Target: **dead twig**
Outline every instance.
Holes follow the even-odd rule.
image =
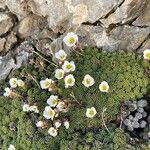
[[[107,108],[104,107],[101,115],[102,115],[102,118],[103,124],[109,134],[111,134],[107,126],[106,125],[104,118],[104,113],[106,112]]]
[[[37,55],[50,64],[55,66],[56,68],[57,66],[55,63],[51,62],[38,53],[39,52],[33,51],[33,53],[35,53]]]

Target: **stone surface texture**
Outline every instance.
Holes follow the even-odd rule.
[[[34,51],[39,52],[46,56],[51,56],[55,52],[62,48],[69,53],[69,49],[62,41],[63,37],[70,31],[74,32],[78,34],[81,48],[87,47],[88,46],[93,47],[97,47],[103,50],[110,51],[110,52],[122,49],[129,51],[134,51],[140,53],[142,53],[146,48],[150,48],[150,0],[0,0],[0,57],[1,55],[0,64],[0,79],[5,78],[9,73],[13,69],[20,66],[24,63],[27,63],[28,58]]]

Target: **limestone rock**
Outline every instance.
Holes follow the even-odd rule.
[[[142,52],[146,49],[149,49],[150,47],[150,38],[148,39],[147,39],[137,51],[139,53],[144,53]]]
[[[147,1],[146,5],[146,9],[145,7],[144,12],[143,10],[141,14],[133,23],[133,25],[138,26],[150,26],[150,1]]]
[[[73,14],[75,18],[76,16],[74,14],[77,13],[78,9],[79,9],[81,13],[80,12],[80,16],[84,16],[86,13],[85,21],[88,22],[93,23],[101,18],[105,17],[108,13],[118,6],[124,1],[122,0],[106,0],[108,1],[100,0],[92,0],[94,1],[86,0],[66,0],[65,3],[66,1],[66,6],[68,7],[70,12],[73,13]],[[85,7],[87,7],[87,14],[85,8]],[[82,8],[82,10],[81,10],[78,8]]]
[[[5,9],[5,5],[6,7],[5,2],[7,0],[1,0],[0,3],[0,9]]]
[[[123,26],[119,26],[115,29],[110,32],[109,39],[107,44],[106,42],[106,51],[107,49],[110,50],[108,49],[117,50],[123,49],[129,51],[134,51],[143,43],[150,33],[150,28],[142,28],[130,26],[125,25]],[[110,43],[109,41],[113,41],[114,45],[116,42],[116,46],[112,48],[113,44],[109,45]],[[107,45],[108,44],[108,47]]]
[[[7,51],[11,49],[17,42],[17,38],[15,33],[13,32],[11,32],[9,36],[8,34],[7,40],[5,46],[5,51]]]
[[[4,0],[6,1],[5,3],[11,12],[15,14],[19,19],[20,20],[27,16],[30,12],[34,12],[36,8],[35,9],[35,4],[33,0]]]
[[[42,17],[32,14],[34,15],[29,15],[22,20],[20,22],[16,28],[17,29],[15,29],[17,33],[20,38],[24,38],[30,36],[34,38],[37,38],[39,34],[43,27],[44,28],[47,24],[47,23],[44,17]]]
[[[5,38],[0,38],[0,51],[1,53],[4,49],[5,44],[6,40]]]
[[[0,68],[1,68],[0,71],[0,80],[5,79],[10,72],[15,66],[15,61],[11,58],[6,56],[1,59]]]
[[[119,7],[117,9],[115,12],[108,16],[108,18],[99,20],[105,25],[103,26],[107,27],[112,24],[124,24],[133,20],[137,17],[139,16],[146,4],[146,0],[125,0],[123,4]]]
[[[11,30],[11,29],[14,25],[13,19],[7,14],[2,12],[0,12],[0,36],[4,35],[6,33]]]
[[[36,49],[42,53],[46,55],[50,54],[49,53],[49,51],[50,45],[52,41],[49,39],[40,39],[42,40],[38,40],[35,44]]]
[[[63,32],[75,25],[77,25],[77,26],[84,22],[88,22],[93,23],[99,19],[104,17],[111,11],[115,8],[120,5],[123,0],[110,0],[106,1],[100,0],[92,0],[94,1],[86,0],[59,0],[61,1],[53,0],[34,0],[34,1],[36,5],[36,11],[35,13],[42,16],[48,16],[49,27],[55,32]]]
[[[80,40],[81,44],[82,47],[87,46],[92,46],[92,47],[96,45],[98,47],[108,51],[114,51],[122,49],[130,51],[134,51],[144,42],[145,38],[149,35],[150,31],[150,29],[148,28],[141,28],[130,26],[125,25],[123,26],[118,26],[108,33],[106,32],[108,31],[100,26],[94,26],[82,25],[77,31],[77,33],[80,37],[79,42]]]
[[[28,57],[31,55],[27,52],[23,51],[19,53],[16,55],[16,62],[11,56],[11,54],[8,54],[0,59],[0,69],[1,67],[0,72],[0,80],[5,79],[8,75],[12,69],[17,69],[21,67],[23,65],[27,63],[28,59]]]

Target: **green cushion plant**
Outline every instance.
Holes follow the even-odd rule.
[[[2,145],[1,149],[5,149],[12,143],[20,150],[29,149],[38,150],[54,149],[52,150],[66,149],[71,142],[77,149],[90,149],[92,145],[97,150],[102,145],[98,142],[104,137],[100,137],[106,129],[101,126],[115,120],[119,110],[119,108],[124,101],[131,100],[137,100],[147,93],[148,89],[149,79],[144,70],[149,66],[149,63],[145,62],[141,56],[133,53],[122,51],[109,53],[92,48],[83,49],[83,55],[73,54],[69,57],[67,59],[75,62],[76,68],[73,74],[76,80],[75,85],[69,88],[64,88],[64,80],[56,80],[54,77],[54,70],[62,66],[55,67],[44,62],[41,58],[37,57],[33,58],[30,65],[21,68],[12,72],[7,80],[2,82],[3,85],[1,90],[5,88],[7,84],[6,81],[13,77],[20,78],[25,82],[25,88],[17,88],[16,92],[18,95],[12,98],[0,97],[0,133],[2,141]],[[48,128],[53,125],[53,121],[49,121],[47,129],[38,129],[35,124],[39,120],[44,119],[43,113],[47,98],[52,94],[58,95],[62,100],[66,100],[70,104],[67,112],[59,114],[59,119],[66,118],[69,120],[70,126],[68,130],[63,127],[59,130],[58,136],[52,138],[48,133]],[[107,132],[103,135],[110,139],[104,143],[103,147],[107,147],[110,140],[114,144],[115,150],[118,150],[127,143],[126,135],[121,140],[120,135],[125,133],[121,130],[116,130],[114,131],[110,129],[111,134],[117,134],[114,136],[110,136]],[[49,92],[40,88],[40,80],[45,79],[50,78],[56,81],[56,87],[55,91]],[[36,114],[22,111],[23,103],[27,103],[30,105],[36,104],[40,112]],[[94,78],[95,84],[88,88],[83,85],[82,82],[86,74],[88,74]],[[110,87],[108,93],[102,93],[99,89],[99,84],[103,81],[107,81]],[[97,112],[96,116],[92,118],[86,118],[86,108],[95,107]],[[15,126],[14,130],[9,128],[11,124]],[[98,130],[98,134],[95,138],[95,130]],[[102,132],[99,128],[103,128]],[[119,136],[119,140],[115,139]],[[67,143],[69,139],[70,143]]]

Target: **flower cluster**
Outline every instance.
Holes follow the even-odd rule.
[[[49,120],[49,119],[53,121],[54,123],[54,127],[51,127],[48,131],[49,134],[53,136],[56,136],[57,135],[57,131],[59,127],[60,127],[63,123],[66,128],[67,130],[69,127],[69,123],[67,119],[63,119],[63,120],[58,119],[54,120],[54,118],[58,118],[60,112],[67,112],[68,110],[69,105],[67,101],[63,100],[65,101],[60,100],[57,95],[51,95],[47,100],[47,102],[48,106],[46,106],[44,111],[43,114],[44,117]],[[42,122],[38,122],[37,126],[42,127],[43,125],[43,123]]]
[[[74,71],[75,71],[75,63],[72,61],[70,61],[70,62],[66,60],[67,56],[67,55],[64,50],[59,50],[59,51],[55,53],[55,57],[60,61],[60,64],[62,64],[61,69],[56,69],[55,72],[55,78],[59,80],[62,79],[64,79],[65,84],[65,88],[67,88],[71,87],[75,85],[75,79],[73,75],[74,74],[67,74]]]
[[[17,86],[22,87],[26,84],[20,79],[15,78],[11,78],[9,81],[10,87],[12,88],[16,88]]]
[[[7,87],[4,89],[5,91],[3,95],[6,97],[13,97],[15,94],[16,93],[12,90],[18,86],[19,87],[24,87],[25,85],[24,81],[23,81],[20,79],[15,78],[11,78],[9,81],[10,88],[8,87]]]
[[[38,107],[35,105],[29,106],[28,104],[24,104],[22,108],[24,112],[28,112],[31,111],[29,112],[39,113]]]

